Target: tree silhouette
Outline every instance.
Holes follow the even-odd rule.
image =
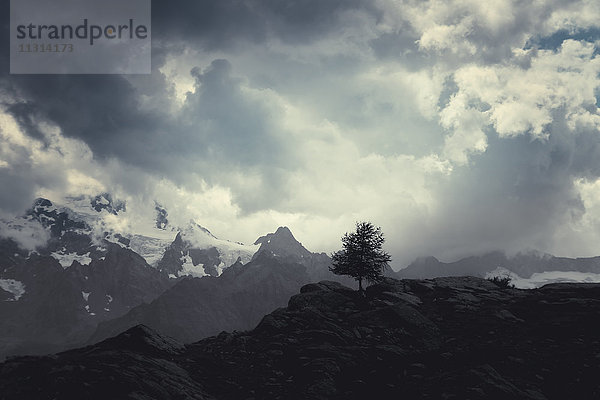
[[[384,271],[391,259],[390,255],[381,249],[385,240],[380,227],[375,227],[371,222],[356,222],[356,232],[347,233],[341,238],[343,249],[332,254],[332,267],[329,269],[334,273],[340,275],[349,275],[359,282],[359,292],[363,292],[362,283],[364,279],[368,282],[378,282],[382,277]]]

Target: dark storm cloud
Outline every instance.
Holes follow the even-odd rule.
[[[52,174],[45,176],[39,176],[36,170],[35,172],[31,165],[25,162],[12,165],[10,169],[4,169],[0,175],[0,186],[5,189],[0,191],[0,210],[10,212],[22,212],[29,204],[23,204],[23,199],[28,199],[27,201],[32,202],[35,197],[35,192],[38,187],[38,183],[46,178],[52,178]],[[27,155],[23,155],[23,160],[27,160]]]
[[[19,125],[32,137],[43,142],[45,141],[44,135],[40,132],[37,119],[38,109],[36,106],[28,102],[18,102],[6,105],[7,110],[16,120]]]
[[[0,75],[2,78],[9,74],[10,68],[9,48],[10,44],[10,34],[9,36],[10,28],[10,15],[9,0],[0,1],[0,71]],[[2,86],[0,84],[0,90],[2,90]],[[0,83],[2,82],[0,79]]]
[[[194,43],[207,49],[221,49],[237,45],[240,41],[264,42],[270,35],[291,43],[303,43],[325,35],[339,27],[339,18],[344,11],[359,10],[368,12],[375,17],[380,17],[381,13],[371,1],[355,0],[294,0],[290,1],[270,0],[206,0],[200,1],[192,0],[170,1],[165,0],[152,2],[152,13],[153,33],[158,39],[175,40]]]
[[[274,140],[263,133],[273,128],[266,126],[269,111],[244,99],[237,84],[230,76],[230,66],[224,62],[216,62],[203,74],[196,68],[193,73],[198,80],[197,92],[188,97],[184,119],[175,120],[167,113],[172,91],[160,70],[170,53],[176,55],[186,46],[210,49],[228,48],[236,43],[248,41],[264,41],[269,34],[294,42],[306,42],[336,28],[337,19],[343,11],[353,9],[374,9],[369,3],[361,1],[325,1],[307,0],[295,2],[229,1],[191,1],[156,1],[152,3],[153,44],[152,75],[128,78],[116,75],[5,75],[1,78],[4,91],[20,101],[6,105],[8,110],[31,137],[42,138],[35,123],[46,120],[59,126],[65,136],[83,140],[99,160],[114,157],[124,162],[168,176],[178,167],[173,165],[174,159],[182,159],[191,154],[206,158],[207,178],[218,169],[207,167],[217,163],[223,168],[223,163],[242,166],[261,163],[276,164],[286,157]],[[148,110],[140,106],[141,94],[166,105]],[[2,19],[4,30],[8,27],[7,11]],[[8,47],[7,35],[3,35],[4,50]],[[8,63],[3,59],[3,66],[8,70]],[[2,51],[3,57],[9,52]]]
[[[371,40],[370,43],[375,55],[382,60],[396,60],[401,62],[411,70],[418,70],[425,67],[431,63],[430,57],[425,54],[420,52],[417,43],[419,36],[409,31],[400,30],[396,32],[383,33],[376,38]]]
[[[119,168],[134,167],[152,177],[144,180],[137,174],[115,174],[110,178],[131,190],[152,192],[155,177],[200,193],[199,181],[225,189],[242,217],[257,210],[322,216],[322,232],[306,223],[305,231],[322,237],[339,235],[329,231],[337,218],[352,218],[366,209],[382,221],[396,221],[387,238],[397,259],[427,255],[454,257],[490,250],[535,247],[550,250],[553,235],[586,212],[574,181],[580,177],[594,182],[600,175],[600,147],[597,128],[567,125],[565,113],[577,112],[570,98],[556,108],[551,100],[562,93],[574,91],[586,98],[583,88],[572,86],[587,75],[559,82],[581,67],[569,62],[576,57],[550,61],[541,49],[552,49],[556,55],[565,38],[590,41],[597,39],[597,28],[554,32],[548,21],[552,12],[568,9],[567,2],[519,3],[405,2],[346,0],[193,0],[152,2],[153,75],[8,76],[8,34],[2,35],[0,88],[6,109],[32,139],[47,140],[38,123],[47,121],[59,127],[64,136],[85,141],[100,166],[107,160],[117,159]],[[0,184],[15,188],[0,195],[0,208],[13,208],[32,196],[41,184],[64,187],[59,171],[38,172],[31,164],[15,162],[10,169],[0,167]],[[457,71],[462,69],[511,83],[520,79],[541,56],[552,68],[541,67],[530,79],[549,74],[527,90],[531,82],[491,88],[501,93],[478,98],[488,87],[478,79],[455,81]],[[474,150],[468,137],[455,146],[467,155],[463,163],[443,153],[447,138],[457,132],[469,134],[470,122],[486,132],[487,148]],[[434,178],[397,161],[404,156],[413,160],[430,156],[453,172]],[[485,101],[500,108],[506,98],[522,101],[493,123],[468,120],[474,108],[485,119]],[[539,107],[555,108],[547,126],[542,117],[529,119],[545,126],[547,138],[532,137],[525,110],[539,111]],[[395,178],[406,183],[406,199],[416,192],[414,201],[392,205],[388,195]],[[351,196],[356,185],[374,201],[366,206]],[[1,19],[3,32],[7,32],[8,7],[5,1]],[[454,120],[440,127],[445,108]],[[466,92],[469,97],[464,105],[451,103]],[[330,201],[340,193],[352,193],[339,202]],[[529,100],[534,87],[541,91],[538,99]],[[596,105],[585,103],[591,114],[597,114]],[[504,133],[494,130],[494,123],[504,126]],[[504,68],[515,69],[514,74],[502,75]],[[413,224],[408,231],[402,224],[408,220]],[[173,64],[177,73],[167,77]],[[525,45],[533,50],[520,53]]]
[[[0,25],[2,33],[0,45],[0,89],[4,96],[5,105],[24,130],[33,137],[42,139],[35,123],[45,120],[57,124],[66,136],[82,139],[92,148],[97,156],[125,156],[126,150],[119,143],[125,135],[157,125],[157,119],[138,110],[138,94],[123,76],[115,75],[9,75],[9,47],[10,43],[9,26],[9,1],[3,1],[0,5]],[[161,66],[166,56],[159,46],[153,53],[153,65]],[[163,91],[163,87],[155,87],[154,92]],[[152,74],[158,74],[155,69]]]
[[[202,176],[211,184],[229,184],[236,186],[230,175],[237,172],[249,175],[259,175],[261,180],[257,185],[234,193],[235,198],[245,212],[249,212],[276,205],[280,200],[282,193],[277,193],[285,176],[284,170],[293,168],[296,163],[288,138],[282,136],[275,124],[277,110],[256,99],[250,97],[242,91],[241,80],[232,74],[232,66],[227,60],[217,59],[202,72],[198,67],[191,71],[196,80],[194,92],[188,93],[182,113],[182,123],[177,127],[182,150],[191,144],[194,149],[202,167]]]
[[[2,86],[12,99],[20,99],[5,105],[8,112],[13,115],[24,131],[36,139],[44,140],[37,124],[46,120],[57,125],[65,136],[84,140],[98,160],[116,158],[123,162],[183,184],[191,157],[196,170],[207,182],[227,184],[229,173],[237,170],[261,175],[261,184],[252,191],[242,190],[235,196],[245,210],[253,210],[270,205],[278,198],[273,193],[284,178],[286,169],[294,162],[284,143],[275,137],[270,109],[240,92],[240,83],[232,76],[230,63],[223,60],[216,61],[205,71],[195,68],[192,73],[197,80],[196,91],[187,97],[182,116],[175,118],[167,113],[172,90],[159,70],[171,53],[177,55],[187,46],[212,50],[230,48],[245,42],[263,42],[271,35],[288,42],[305,43],[338,28],[339,16],[348,10],[368,10],[376,14],[375,8],[367,1],[325,1],[307,0],[291,2],[268,1],[191,1],[153,1],[152,7],[153,55],[151,76],[127,78],[119,75],[3,75]],[[140,95],[166,106],[146,109],[140,106]],[[3,30],[7,31],[9,14],[7,9],[2,18]],[[7,51],[2,51],[4,71],[8,72]],[[3,48],[8,49],[8,35],[3,35]]]
[[[47,120],[59,126],[67,137],[78,138],[86,142],[98,157],[114,156],[127,160],[132,157],[135,164],[142,162],[134,147],[145,145],[143,139],[162,125],[161,120],[157,115],[139,110],[138,93],[124,77],[117,75],[35,75],[17,76],[13,75],[9,77],[8,86],[14,97],[23,100],[8,106],[8,111],[19,121],[26,132],[35,137],[39,135],[29,121],[36,120]]]
[[[34,165],[36,161],[34,155],[29,149],[21,146],[11,146],[9,154],[3,153],[7,150],[0,147],[0,160],[10,160],[10,164],[0,166],[0,187],[3,188],[0,192],[0,212],[11,212],[18,213],[23,211],[31,205],[36,194],[36,190],[47,185],[54,187],[58,190],[66,187],[66,182],[63,175],[60,172],[60,166],[54,165],[45,165],[45,168],[38,168]],[[6,132],[0,131],[0,136]]]
[[[134,87],[128,79],[118,75],[70,76],[12,76],[7,85],[14,97],[28,100],[6,105],[6,109],[29,135],[43,141],[44,137],[38,130],[38,121],[50,121],[60,127],[64,136],[83,140],[90,148],[97,159],[117,158],[126,165],[138,167],[159,177],[167,177],[184,186],[191,174],[199,174],[208,184],[236,185],[237,174],[260,175],[260,181],[234,192],[234,197],[246,213],[274,205],[286,196],[276,193],[285,177],[285,169],[293,167],[294,159],[285,141],[277,137],[272,115],[274,111],[258,100],[250,98],[241,91],[241,80],[232,75],[232,65],[226,60],[215,60],[203,71],[196,67],[190,72],[196,80],[195,91],[188,93],[181,113],[174,116],[156,109],[149,111],[140,106],[140,95],[162,97],[168,89],[160,72],[144,79]],[[35,186],[30,186],[29,192],[16,196],[20,199],[34,191]]]
[[[169,42],[173,41],[192,42],[207,49],[217,49],[231,46],[242,38],[252,41],[261,41],[266,38],[266,34],[264,21],[254,8],[247,1],[220,1],[216,0],[200,1],[187,0],[173,1],[162,0],[164,1],[152,1],[152,23],[153,39]]]
[[[248,167],[259,163],[266,166],[279,164],[290,155],[281,154],[285,147],[285,143],[274,136],[275,128],[268,114],[274,112],[259,102],[248,99],[241,89],[240,80],[232,76],[232,67],[228,60],[219,59],[212,62],[210,66],[203,71],[196,67],[191,72],[196,80],[195,91],[188,94],[183,112],[183,118],[189,130],[187,134],[191,136],[197,135],[198,144],[202,145],[199,149],[201,155],[218,162]]]

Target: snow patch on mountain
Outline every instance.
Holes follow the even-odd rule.
[[[83,219],[87,221],[93,220],[102,215],[103,213],[95,210],[92,206],[91,201],[91,197],[87,196],[79,196],[75,197],[66,197],[61,201],[53,200],[54,205],[61,209],[65,208],[71,210],[74,214],[79,216]]]
[[[187,254],[181,257],[182,265],[182,269],[178,273],[179,277],[188,275],[195,277],[202,277],[207,275],[204,269],[204,264],[200,264],[194,265],[190,256]]]
[[[126,249],[130,248],[129,243],[130,245],[130,239],[128,239],[117,233],[110,233],[112,234],[107,234],[104,238],[104,240],[108,241],[108,242],[116,244],[121,247]]]
[[[154,266],[162,257],[165,250],[174,239],[178,231],[171,227],[158,228],[154,217],[147,216],[134,208],[118,207],[118,212],[111,212],[104,208],[99,208],[100,212],[92,207],[89,199],[75,198],[69,198],[66,206],[72,207],[78,215],[84,218],[88,224],[93,227],[94,233],[97,238],[106,240],[132,250],[142,256],[148,264]],[[107,205],[106,195],[99,198],[95,205]],[[116,201],[111,199],[111,204]]]
[[[52,252],[51,255],[54,258],[60,263],[62,267],[66,269],[72,265],[74,261],[78,262],[82,265],[89,265],[92,260],[89,252],[85,254],[81,255],[74,253],[65,253],[64,249],[58,252]]]
[[[218,276],[220,276],[224,270],[234,264],[235,264],[235,262],[226,264],[223,262],[222,262],[217,266],[216,267]],[[241,260],[241,258],[239,258],[235,260],[237,261],[238,260],[243,263]]]
[[[91,316],[95,316],[96,314],[94,312],[90,312],[90,307],[91,306],[87,305],[84,307],[87,313]]]
[[[177,233],[172,231],[168,231],[160,229],[156,229],[156,232],[152,232],[154,236],[137,235],[137,234],[131,236],[129,245],[131,249],[143,257],[149,265],[155,266],[159,262],[163,255],[165,250],[173,241]]]
[[[5,301],[18,301],[22,296],[22,295],[26,293],[25,289],[25,285],[21,282],[13,279],[0,279],[0,288],[12,294],[14,299],[8,299]]]

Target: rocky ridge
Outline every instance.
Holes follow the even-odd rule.
[[[532,290],[501,288],[489,281],[469,276],[424,280],[387,280],[368,288],[365,297],[336,282],[324,281],[303,286],[300,293],[290,298],[288,306],[265,316],[255,329],[245,332],[222,333],[190,345],[181,345],[141,325],[98,344],[52,356],[14,358],[0,365],[0,399],[80,398],[199,399],[338,399],[373,397],[380,399],[404,398],[417,399],[594,399],[600,396],[597,372],[600,367],[600,340],[596,334],[600,312],[600,284],[556,284]]]

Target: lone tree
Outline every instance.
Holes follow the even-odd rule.
[[[345,233],[341,240],[342,241],[343,249],[332,254],[332,267],[329,269],[334,273],[340,275],[349,275],[359,282],[359,291],[363,293],[363,288],[362,284],[363,280],[370,282],[378,282],[382,277],[384,271],[391,259],[390,255],[381,249],[385,240],[380,227],[375,227],[371,222],[356,222],[356,231],[351,233]]]

